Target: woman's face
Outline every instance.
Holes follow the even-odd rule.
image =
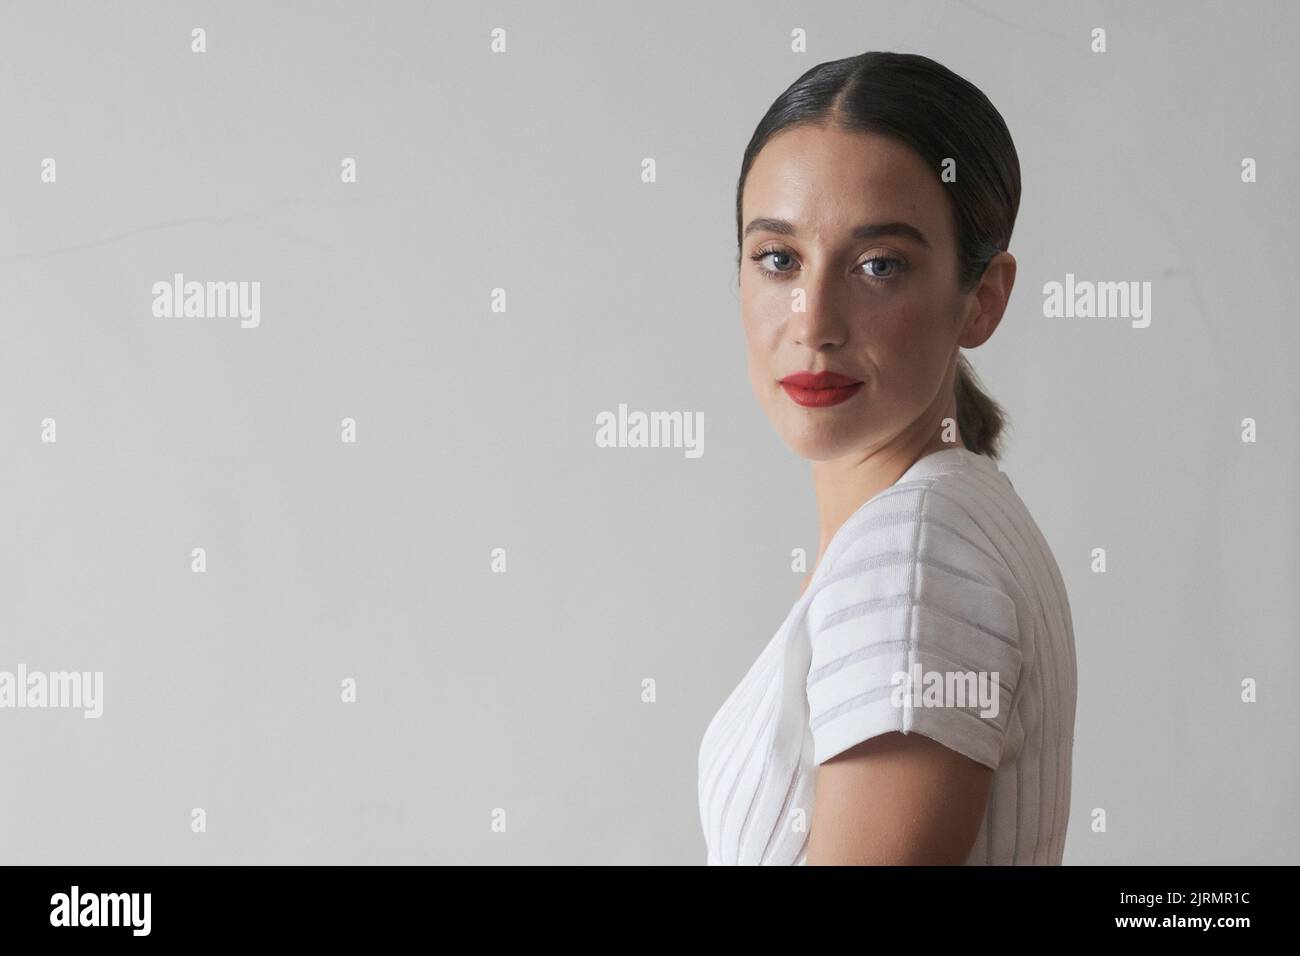
[[[955,223],[939,174],[906,145],[880,135],[804,126],[783,130],[766,143],[751,166],[742,195],[741,302],[751,383],[761,404],[782,439],[799,455],[815,461],[837,458],[886,444],[908,429],[937,432],[951,396],[951,376],[966,318],[978,311],[971,296],[958,293]],[[824,382],[781,382],[791,375],[827,371],[861,384],[827,389]]]

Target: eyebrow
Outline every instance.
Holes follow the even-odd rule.
[[[883,223],[867,223],[856,226],[851,233],[852,239],[872,239],[888,235],[907,237],[914,240],[929,250],[931,245],[922,232],[917,228],[905,222],[896,221]],[[753,219],[745,228],[744,237],[755,231],[768,231],[791,236],[796,235],[796,228],[788,221],[782,219],[761,217]]]

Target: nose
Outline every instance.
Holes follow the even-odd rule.
[[[803,311],[799,311],[800,298],[797,293],[791,296],[792,317],[789,328],[795,343],[817,351],[829,351],[843,346],[849,334],[847,306],[838,296],[830,278],[818,278],[812,275],[801,287]]]

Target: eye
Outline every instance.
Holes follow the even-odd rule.
[[[868,277],[877,281],[888,281],[904,270],[906,265],[901,259],[891,256],[874,256],[863,262]],[[885,267],[885,271],[877,271],[881,266]]]
[[[758,264],[759,271],[766,276],[777,276],[789,273],[793,269],[788,266],[784,268],[777,264],[777,260],[785,260],[793,264],[793,256],[789,253],[778,248],[767,248],[758,250],[749,257]],[[772,257],[777,268],[768,268],[763,265],[763,260]]]

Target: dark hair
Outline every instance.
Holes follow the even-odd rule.
[[[938,175],[945,158],[957,162],[957,180],[944,183],[956,220],[959,286],[964,293],[975,286],[993,257],[1008,247],[1018,209],[1021,187],[1018,157],[1009,132],[999,112],[977,87],[937,62],[921,55],[874,51],[820,64],[807,71],[776,99],[758,125],[746,149],[736,193],[737,243],[743,245],[742,194],[750,168],[764,145],[776,133],[795,126],[834,123],[841,128],[890,136],[915,150]],[[983,391],[967,359],[959,352],[955,389],[958,426],[968,449],[997,459],[1007,414]]]

